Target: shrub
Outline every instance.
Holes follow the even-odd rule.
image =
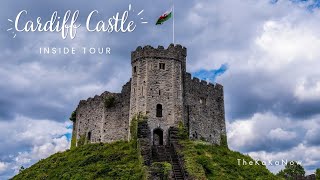
[[[130,128],[130,140],[134,142],[133,143],[137,149],[138,144],[137,143],[138,123],[144,121],[148,120],[147,119],[147,116],[146,116],[141,113],[139,113],[133,117],[131,121]]]
[[[73,111],[69,119],[70,120],[73,122],[77,121],[76,120],[76,111]]]
[[[178,138],[183,140],[184,139],[188,139],[188,132],[183,123],[182,122],[181,120],[178,125]]]
[[[79,139],[78,138],[77,146],[79,147],[85,145],[86,138],[85,135],[81,135]]]
[[[315,175],[316,173],[316,178],[317,180],[320,179],[320,168],[317,168],[316,171]]]
[[[152,164],[150,168],[151,171],[158,176],[160,176],[160,178],[166,180],[170,178],[169,175],[170,177],[170,173],[172,170],[172,165],[170,163],[166,162],[156,162],[152,163]]]
[[[108,108],[114,107],[115,103],[115,97],[113,96],[108,96],[110,97],[106,97],[104,101],[105,107]]]
[[[288,162],[283,170],[282,170],[276,175],[279,177],[281,177],[289,179],[294,179],[298,176],[303,176],[304,178],[305,174],[305,171],[302,165],[301,165],[294,161],[290,161],[292,162]]]
[[[77,139],[76,141],[76,135],[74,133],[72,134],[71,145],[70,149],[72,149],[76,147],[76,143]]]
[[[222,134],[221,133],[220,140],[220,146],[228,148],[227,140],[227,136]]]

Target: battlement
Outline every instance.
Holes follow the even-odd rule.
[[[104,98],[111,95],[115,95],[118,93],[113,93],[106,91],[104,92],[100,95],[96,95],[92,98],[93,97],[90,97],[86,100],[81,100],[78,106],[78,107],[90,104],[92,105],[101,103]]]
[[[197,78],[186,72],[186,67],[187,49],[180,45],[171,44],[167,47],[160,46],[154,47],[148,45],[143,47],[139,46],[131,54],[132,75],[129,81],[124,84],[120,92],[115,93],[106,91],[99,95],[89,98],[85,100],[81,100],[76,110],[76,121],[74,121],[74,131],[73,135],[78,139],[85,136],[88,141],[93,143],[104,142],[111,142],[119,140],[128,140],[130,136],[130,124],[133,117],[139,113],[146,113],[148,117],[147,124],[152,134],[149,138],[151,144],[159,144],[168,145],[169,133],[169,129],[178,125],[182,121],[188,129],[190,139],[204,139],[210,143],[220,144],[221,139],[221,135],[226,135],[224,111],[224,105],[223,86],[219,84],[210,82]]]
[[[162,46],[158,46],[158,48],[155,48],[149,45],[145,46],[142,48],[141,46],[137,47],[137,49],[131,53],[131,62],[133,63],[139,60],[151,58],[154,59],[164,59],[181,61],[185,61],[185,59],[187,55],[187,49],[184,47],[178,44],[176,45],[172,44],[171,43],[167,49],[166,49]]]
[[[188,81],[192,82],[193,86],[197,86],[203,88],[203,90],[223,90],[223,86],[220,84],[216,83],[214,84],[210,82],[208,82],[204,80],[200,80],[200,79],[196,77],[191,77],[193,76],[189,73],[186,73],[185,77],[187,81]]]

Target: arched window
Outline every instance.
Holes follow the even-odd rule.
[[[88,142],[91,142],[91,132],[92,131],[88,132],[87,137]]]
[[[156,109],[156,117],[162,117],[162,105],[161,104],[157,104]]]

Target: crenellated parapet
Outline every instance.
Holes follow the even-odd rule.
[[[189,125],[189,134],[192,139],[204,139],[212,143],[220,144],[220,136],[225,134],[225,128],[224,105],[223,90],[223,86],[217,83],[215,84],[208,82],[192,76],[190,73],[186,73],[185,78],[185,107],[185,123]]]
[[[104,92],[100,95],[96,95],[92,98],[93,97],[90,97],[86,100],[81,100],[78,106],[78,108],[82,106],[89,106],[87,105],[95,106],[95,105],[97,106],[101,104],[106,97],[110,96],[114,96],[118,94],[119,93],[113,93],[106,91]]]
[[[73,137],[79,138],[85,136],[88,142],[111,142],[119,140],[128,140],[130,136],[130,124],[133,117],[141,112],[149,117],[146,123],[150,131],[149,144],[167,144],[170,127],[177,127],[182,121],[188,129],[190,139],[203,139],[211,143],[220,144],[221,136],[226,136],[224,107],[223,86],[217,83],[213,83],[197,78],[186,72],[186,65],[187,49],[180,45],[171,44],[166,48],[160,45],[156,48],[149,45],[143,47],[139,46],[131,54],[132,75],[129,81],[122,86],[121,92],[117,93],[105,92],[85,100],[81,100],[76,110],[76,121],[74,121],[74,128]]]
[[[145,46],[142,48],[141,46],[137,47],[137,49],[131,53],[131,62],[133,63],[139,60],[148,59],[161,59],[174,60],[181,61],[185,62],[185,59],[187,55],[187,49],[184,47],[180,45],[178,45],[170,44],[168,48],[166,49],[162,46],[158,46],[158,48],[155,48],[149,45]]]
[[[187,84],[188,82],[192,83],[188,85],[193,85],[191,86],[196,87],[202,91],[207,91],[216,92],[223,91],[223,86],[220,84],[216,83],[214,84],[210,82],[208,82],[204,80],[200,80],[200,79],[196,77],[191,77],[193,76],[189,73],[186,73],[185,78]]]

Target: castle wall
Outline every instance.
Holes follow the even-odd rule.
[[[186,59],[187,53],[186,49],[180,45],[175,45],[171,44],[167,49],[161,46],[154,48],[150,46],[140,47],[131,53],[132,75],[131,80],[123,86],[121,93],[115,93],[105,92],[99,96],[85,100],[81,100],[76,110],[76,120],[74,124],[73,134],[78,139],[82,136],[88,137],[90,131],[91,135],[90,142],[110,142],[120,140],[128,140],[130,135],[130,122],[133,116],[139,113],[147,115],[148,119],[147,123],[151,133],[151,140],[153,140],[153,131],[160,128],[163,132],[163,141],[166,145],[168,138],[168,131],[170,127],[177,127],[181,120],[188,129],[190,138],[197,139],[203,139],[212,143],[220,144],[221,136],[226,134],[224,106],[223,87],[219,84],[214,85],[200,80],[196,78],[191,78],[191,74],[186,72]],[[105,107],[105,99],[111,96],[115,98],[115,103],[113,107]],[[162,116],[157,118],[157,104],[162,105]]]
[[[225,120],[224,111],[223,88],[222,86],[218,84],[214,85],[205,81],[201,81],[197,78],[191,78],[191,74],[187,73],[185,77],[185,123],[189,128],[189,136],[194,139],[204,139],[212,143],[220,144],[220,135],[226,135]]]
[[[132,64],[133,70],[132,74],[131,101],[131,106],[130,113],[131,117],[140,112],[148,116],[148,122],[151,132],[159,127],[163,131],[164,139],[164,143],[166,143],[169,127],[177,125],[179,121],[183,121],[183,89],[182,82],[185,69],[186,53],[186,49],[181,46],[176,46],[170,45],[167,50],[160,46],[156,49],[150,46],[145,46],[144,48],[138,47],[137,50],[132,53]],[[157,104],[162,104],[162,117],[157,117]],[[164,68],[162,70],[159,64],[164,64]]]
[[[127,140],[128,138],[129,126],[129,119],[130,97],[131,85],[130,80],[128,83],[124,85],[121,93],[117,94],[117,96],[115,96],[115,101],[116,103],[114,107],[109,108],[105,108],[105,118],[104,123],[102,127],[103,131],[102,134],[103,142],[110,142],[120,140]]]
[[[90,142],[94,143],[97,142],[110,142],[118,140],[127,140],[128,136],[129,123],[128,121],[129,117],[130,95],[130,81],[127,84],[123,86],[123,89],[121,93],[115,93],[105,92],[99,96],[96,96],[87,100],[81,100],[76,110],[76,120],[75,127],[77,140],[81,136],[85,136],[88,141],[89,131],[91,134]],[[105,99],[112,96],[115,98],[115,103],[113,107],[106,108],[105,103]]]

